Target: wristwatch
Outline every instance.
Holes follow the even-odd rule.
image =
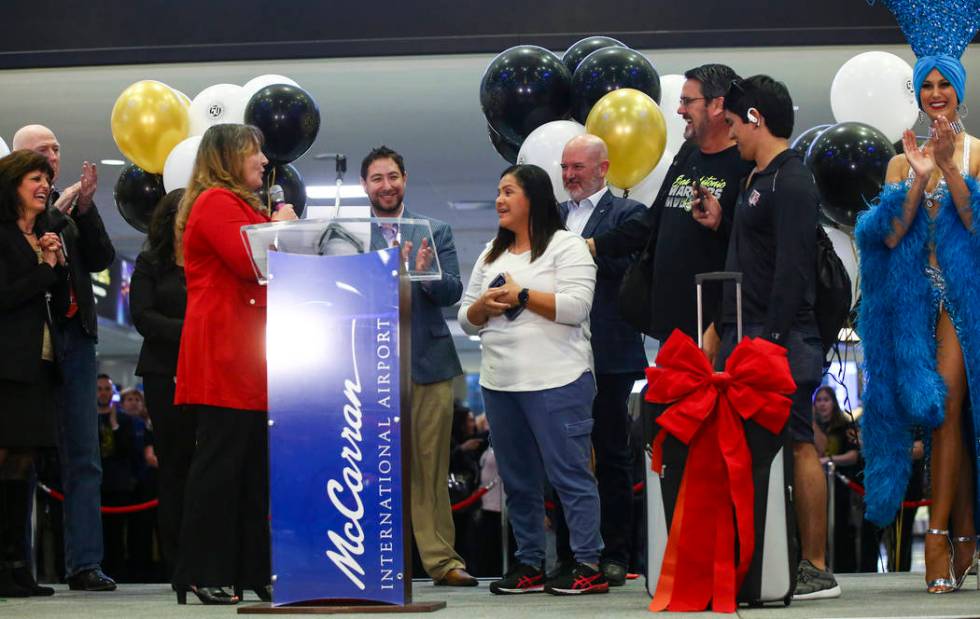
[[[530,291],[526,288],[522,288],[520,292],[517,293],[517,304],[523,307],[527,307],[527,301],[530,296]]]
[[[518,303],[520,307],[526,307],[529,300],[529,288],[523,288],[519,293],[517,297]]]

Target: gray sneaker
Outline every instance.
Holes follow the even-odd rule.
[[[793,596],[793,600],[805,600],[837,598],[841,596],[841,590],[832,573],[828,570],[819,570],[810,561],[803,559],[798,566],[797,585]]]

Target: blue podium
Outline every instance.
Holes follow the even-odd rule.
[[[249,248],[258,279],[267,285],[267,350],[269,401],[269,440],[272,603],[238,607],[238,613],[425,612],[445,607],[445,601],[413,605],[411,574],[411,520],[409,494],[410,336],[411,280],[441,278],[438,261],[418,260],[418,248],[433,244],[427,220],[305,220],[243,227],[243,240]],[[394,222],[402,246],[365,253],[380,223],[390,226]]]

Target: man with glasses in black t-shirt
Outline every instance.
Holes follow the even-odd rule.
[[[594,256],[626,256],[643,250],[649,240],[653,264],[651,334],[662,343],[676,327],[696,338],[696,290],[694,276],[699,273],[721,270],[724,264],[739,183],[751,170],[752,164],[742,160],[725,124],[723,102],[731,82],[738,77],[730,67],[719,64],[707,64],[686,71],[677,113],[686,121],[684,136],[687,141],[675,158],[651,207],[641,215],[587,241]],[[721,226],[713,230],[700,226],[691,215],[700,204],[696,199],[699,193],[711,193],[719,201],[723,214]],[[720,298],[720,290],[709,286],[704,289],[706,309],[716,307]]]

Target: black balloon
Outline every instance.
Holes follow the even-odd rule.
[[[811,144],[805,161],[813,174],[821,195],[823,212],[831,219],[841,225],[854,226],[859,212],[867,209],[868,205],[879,193],[883,185],[888,162],[896,153],[890,142],[880,131],[866,124],[854,122],[843,122],[827,129]]]
[[[833,125],[828,124],[824,124],[815,126],[805,131],[801,134],[791,143],[791,147],[805,157],[811,144],[828,128]]]
[[[480,89],[480,103],[488,122],[504,139],[513,144],[519,144],[537,127],[551,121],[567,118],[571,99],[570,94],[571,75],[558,57],[551,52],[538,46],[522,45],[504,51],[492,60],[482,79]]]
[[[161,175],[148,173],[134,164],[124,167],[114,187],[114,200],[120,213],[126,222],[139,231],[144,233],[148,231],[153,212],[157,204],[166,194]]]
[[[520,144],[516,144],[508,141],[488,123],[487,126],[489,140],[498,154],[511,164],[516,164],[520,148]]]
[[[623,88],[632,88],[644,92],[660,104],[661,88],[659,75],[649,60],[643,54],[627,48],[607,47],[593,52],[581,62],[572,77],[572,117],[584,125],[589,113],[596,102],[611,91]]]
[[[260,128],[264,137],[263,153],[273,162],[279,164],[292,162],[301,156],[310,148],[318,134],[321,119],[318,106],[309,93],[299,87],[285,84],[273,84],[260,89],[249,101],[245,110],[245,122]]]
[[[307,198],[305,184],[299,171],[291,164],[268,166],[263,177],[263,184],[258,193],[261,202],[269,206],[274,206],[268,203],[268,188],[274,185],[282,186],[285,202],[293,205],[297,217],[301,217],[305,209]]]
[[[594,51],[609,47],[615,47],[628,48],[625,44],[613,38],[604,36],[590,36],[575,43],[566,50],[561,59],[572,75],[583,60]]]

